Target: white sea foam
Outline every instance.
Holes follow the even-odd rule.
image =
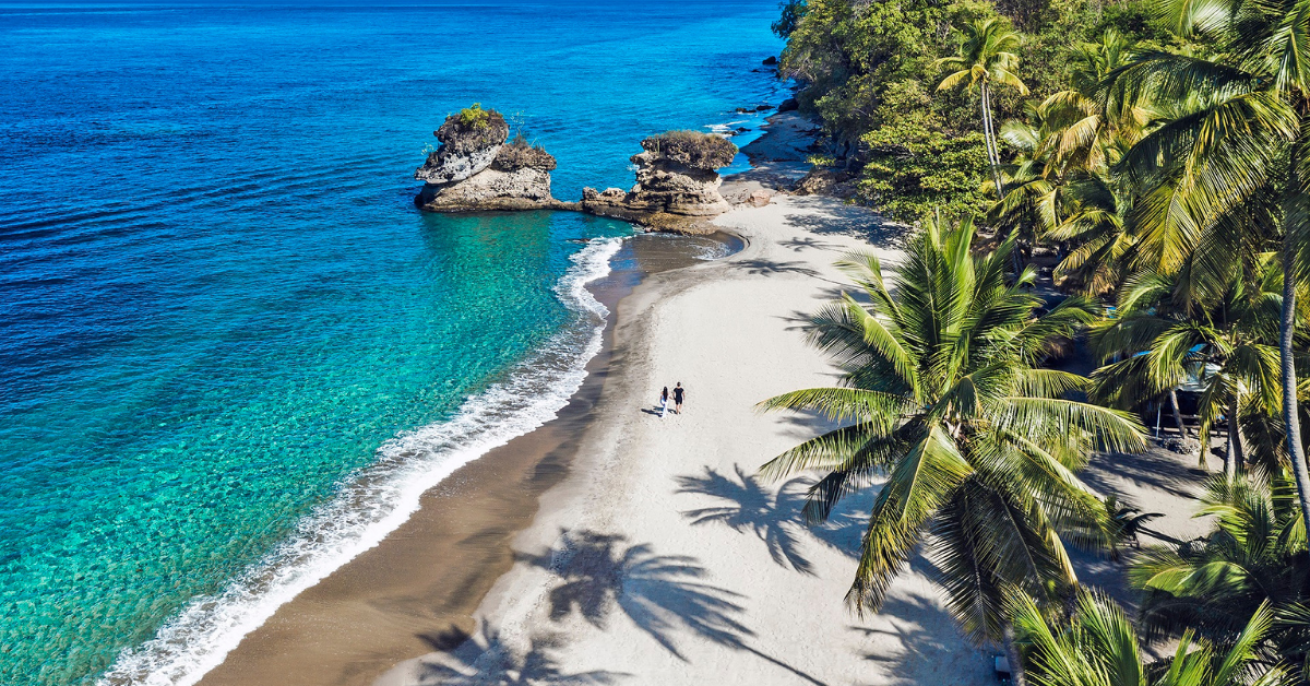
[[[611,259],[620,247],[621,239],[596,240],[572,257],[574,263],[556,288],[558,296],[576,315],[575,321],[501,381],[466,401],[453,418],[397,437],[380,447],[377,462],[344,486],[341,495],[300,521],[294,536],[216,595],[195,599],[144,645],[124,651],[96,686],[191,686],[221,663],[243,638],[270,618],[276,609],[379,542],[402,524],[419,508],[421,495],[463,465],[553,419],[586,378],[585,364],[600,351],[607,309],[586,290],[585,285],[609,273]]]

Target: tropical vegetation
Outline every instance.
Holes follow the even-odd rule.
[[[872,611],[919,546],[934,560],[951,609],[969,636],[1009,645],[1022,678],[1038,684],[1307,684],[1310,484],[1306,460],[1310,346],[1310,0],[908,0],[896,3],[806,0],[786,4],[774,30],[788,40],[779,71],[798,80],[801,109],[821,122],[829,146],[823,162],[859,178],[857,200],[918,228],[906,264],[891,276],[869,257],[847,262],[859,300],[846,295],[810,320],[812,341],[842,365],[842,387],[792,392],[766,402],[768,408],[817,410],[842,427],[778,456],[764,467],[766,474],[818,473],[805,515],[820,521],[842,497],[869,486],[878,488],[849,601]],[[1203,538],[1125,552],[1151,518],[1108,493],[1094,493],[1077,476],[1095,450],[1129,450],[1142,445],[1138,416],[1167,412],[1183,450],[1195,440],[1204,469],[1217,435],[1223,463],[1198,510],[1215,524]],[[1137,617],[1081,585],[1064,552],[1071,544],[1127,559],[1141,606]],[[1072,340],[1087,346],[1098,368],[1088,379],[1050,369],[1051,353]],[[1175,640],[1171,656],[1152,665],[1142,647]],[[1040,282],[1064,302],[1054,307],[1028,290]],[[1186,393],[1194,422],[1185,421],[1179,396]]]
[[[855,256],[844,265],[869,302],[846,295],[810,320],[811,341],[834,355],[845,372],[842,386],[795,391],[765,401],[765,408],[818,411],[844,426],[793,448],[765,465],[764,474],[779,477],[806,470],[823,474],[804,509],[810,521],[823,521],[841,498],[886,474],[870,516],[849,601],[857,609],[877,610],[891,584],[920,545],[926,545],[941,571],[950,609],[968,634],[979,640],[1001,640],[1007,630],[1005,602],[1012,588],[1054,597],[1078,586],[1065,538],[1107,547],[1111,528],[1104,505],[1076,475],[1093,449],[1134,450],[1144,447],[1140,422],[1125,413],[1069,398],[1070,394],[1087,389],[1087,378],[1040,366],[1054,345],[1094,318],[1096,310],[1089,301],[1075,296],[1039,315],[1044,302],[1029,290],[1036,274],[1028,268],[1015,279],[1007,278],[1013,240],[985,253],[974,252],[975,229],[968,219],[953,227],[931,219],[909,243],[906,261],[888,281],[876,256]]]
[[[1219,644],[1199,639],[1190,632],[1184,633],[1169,659],[1162,664],[1147,658],[1142,641],[1129,617],[1114,601],[1101,594],[1083,591],[1078,594],[1073,611],[1066,617],[1052,617],[1030,598],[1021,596],[1014,605],[1014,618],[1017,640],[1024,645],[1028,656],[1026,676],[1037,686],[1288,686],[1297,683],[1286,665],[1267,666],[1261,646],[1269,635],[1275,618],[1268,606],[1261,606],[1249,618],[1232,642]]]

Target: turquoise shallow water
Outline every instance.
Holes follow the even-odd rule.
[[[556,196],[575,199],[583,186],[630,185],[628,157],[649,132],[733,122],[733,108],[778,99],[778,84],[752,69],[781,46],[768,32],[774,2],[699,3],[693,13],[680,3],[516,2],[367,8],[346,5],[0,7],[0,503],[0,684],[89,684],[111,669],[113,683],[188,683],[282,597],[316,578],[404,515],[416,491],[507,433],[539,422],[554,393],[569,386],[592,340],[598,315],[577,288],[587,272],[603,271],[607,246],[569,240],[628,234],[630,226],[566,213],[427,217],[412,208],[413,172],[442,117],[474,100],[509,113],[557,157]]]

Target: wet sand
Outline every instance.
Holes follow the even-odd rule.
[[[199,683],[203,686],[345,686],[366,685],[399,662],[459,644],[476,626],[471,614],[497,579],[515,563],[510,543],[536,516],[539,496],[563,479],[586,427],[591,421],[610,369],[614,324],[619,301],[633,292],[647,275],[695,264],[711,240],[639,235],[628,241],[612,261],[613,273],[588,287],[611,310],[602,350],[588,365],[588,378],[556,419],[466,465],[422,497],[420,511],[387,538],[281,608]],[[713,240],[731,241],[726,235]]]

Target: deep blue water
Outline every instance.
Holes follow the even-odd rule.
[[[625,187],[633,181],[627,158],[645,134],[731,122],[733,108],[778,99],[778,84],[752,69],[781,46],[769,32],[775,1],[617,2],[430,3],[419,6],[0,6],[0,609],[0,684],[89,684],[112,668],[114,683],[189,683],[282,596],[332,568],[349,549],[403,515],[414,485],[433,481],[507,431],[541,420],[540,384],[567,388],[593,337],[597,316],[577,289],[585,270],[603,268],[606,246],[570,240],[630,234],[628,225],[562,213],[448,217],[415,211],[413,173],[443,116],[475,101],[503,111],[558,158],[554,195],[575,200],[584,185]]]

